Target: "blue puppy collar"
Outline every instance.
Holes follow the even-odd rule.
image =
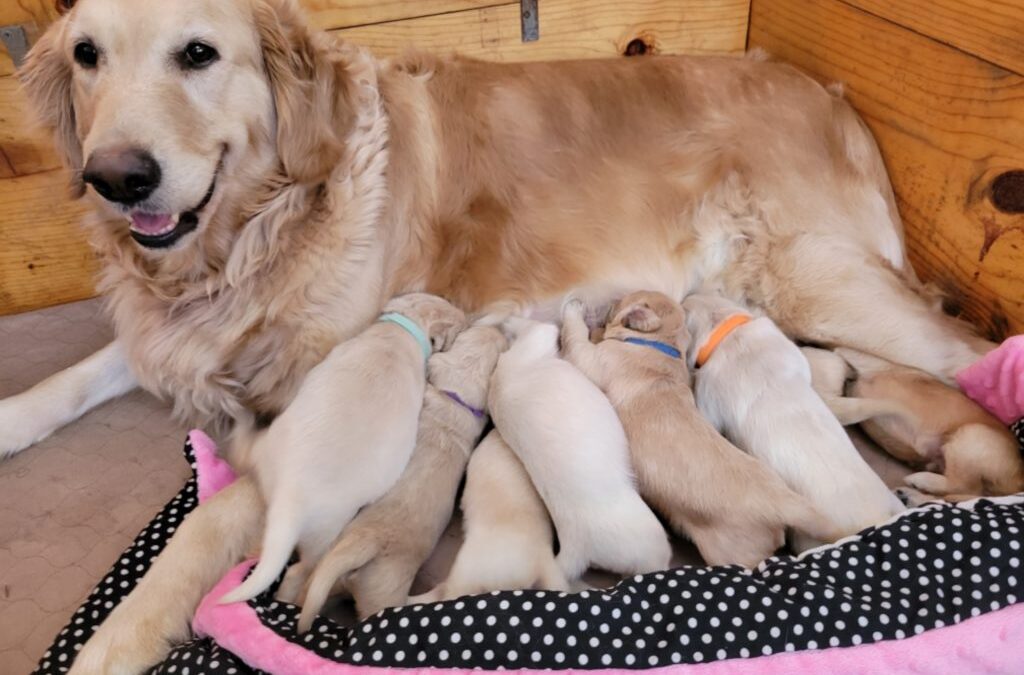
[[[392,323],[402,328],[415,338],[422,350],[425,361],[429,359],[433,351],[432,343],[426,334],[419,325],[407,317],[398,313],[388,313],[380,316],[379,322]]]
[[[674,347],[666,343],[636,338],[625,338],[623,342],[630,344],[648,347],[655,349],[673,358],[680,359],[682,355],[680,351]]]

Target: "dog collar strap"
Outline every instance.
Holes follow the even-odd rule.
[[[752,316],[744,314],[737,314],[731,316],[718,325],[711,333],[706,342],[701,348],[698,353],[695,364],[697,368],[701,367],[708,361],[722,341],[738,328],[752,321]]]
[[[444,394],[457,404],[474,415],[477,419],[483,419],[486,415],[485,411],[481,409],[472,406],[466,402],[455,392],[444,390],[442,393]]]
[[[382,315],[379,319],[380,322],[392,323],[398,325],[415,338],[421,348],[425,361],[429,359],[433,350],[431,342],[426,334],[419,325],[404,315],[397,313],[388,313]]]
[[[625,338],[622,341],[628,344],[637,345],[652,348],[666,355],[679,360],[682,356],[680,351],[674,347],[666,343],[638,338]]]

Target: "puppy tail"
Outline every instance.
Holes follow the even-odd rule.
[[[255,568],[244,582],[221,598],[220,605],[250,600],[264,591],[271,585],[286,566],[297,543],[297,533],[299,529],[299,516],[290,504],[291,500],[279,500],[269,508],[260,559]]]
[[[321,611],[337,580],[357,570],[365,565],[378,554],[378,546],[376,541],[367,537],[355,537],[347,538],[343,536],[341,540],[328,555],[319,562],[309,582],[298,624],[299,633],[304,633],[309,630],[316,615]]]

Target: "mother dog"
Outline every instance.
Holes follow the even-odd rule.
[[[845,102],[794,69],[753,59],[655,58],[517,65],[416,56],[385,62],[309,28],[291,0],[81,0],[35,45],[23,73],[26,90],[71,170],[78,195],[87,194],[96,209],[87,226],[103,263],[102,288],[109,299],[118,339],[103,351],[19,396],[0,402],[0,455],[19,451],[99,403],[139,385],[174,402],[177,412],[197,424],[225,428],[271,418],[289,405],[306,372],[336,344],[366,326],[389,296],[414,289],[439,293],[471,311],[509,304],[549,317],[569,289],[602,296],[643,287],[679,298],[703,284],[762,308],[791,336],[810,342],[856,348],[948,378],[992,346],[937,309],[907,264],[899,218],[882,159],[865,127]],[[106,672],[138,670],[160,659],[168,640],[181,636],[198,595],[251,543],[259,500],[250,483],[244,482],[194,513],[149,576],[87,646],[78,665]],[[206,558],[188,554],[207,545]]]

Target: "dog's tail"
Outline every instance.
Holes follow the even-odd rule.
[[[298,626],[299,633],[304,633],[309,630],[316,615],[321,611],[337,580],[363,567],[379,553],[378,541],[371,537],[343,537],[336,546],[318,564],[310,579],[303,604]]]
[[[286,566],[297,543],[301,517],[294,507],[294,499],[279,499],[271,503],[267,516],[267,525],[264,536],[259,562],[246,580],[239,586],[222,597],[219,604],[228,604],[250,600],[266,590],[271,585]]]

